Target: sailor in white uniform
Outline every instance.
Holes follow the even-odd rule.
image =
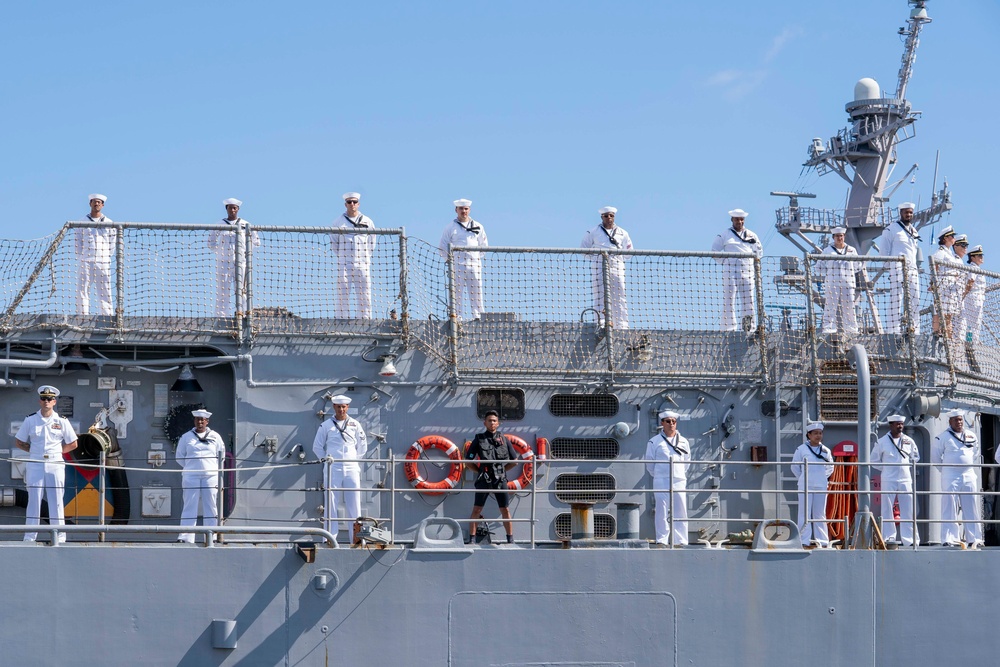
[[[909,320],[916,335],[920,333],[919,304],[920,299],[918,266],[921,255],[919,243],[922,240],[911,223],[914,212],[914,203],[905,202],[899,205],[900,219],[886,227],[879,239],[880,255],[884,257],[901,257],[905,259],[905,280],[902,265],[894,262],[890,267],[890,302],[886,326],[886,333],[897,334],[903,333],[901,324],[904,305],[904,289],[908,297],[909,313]]]
[[[886,541],[895,542],[897,534],[893,508],[894,504],[898,502],[901,543],[908,546],[913,545],[915,538],[912,521],[914,511],[912,466],[921,460],[916,441],[903,433],[906,417],[895,414],[888,417],[889,432],[877,440],[872,450],[870,460],[873,466],[881,471],[881,494],[880,498],[883,536]],[[915,537],[919,545],[919,535]]]
[[[39,525],[42,495],[44,490],[48,505],[49,523],[55,525],[64,525],[64,508],[65,468],[63,455],[77,448],[77,435],[69,421],[54,412],[55,400],[61,393],[52,385],[42,385],[38,390],[40,409],[23,421],[15,436],[15,444],[19,449],[29,452],[30,460],[25,466],[25,482],[28,492],[28,502],[25,515],[25,524],[30,525]],[[36,532],[24,533],[24,541],[34,542],[38,536]],[[60,544],[66,541],[65,533],[60,532],[57,539]]]
[[[372,309],[371,263],[375,248],[377,236],[373,234],[359,233],[355,234],[333,234],[331,243],[338,262],[337,277],[337,318],[350,318],[350,294],[354,292],[356,317],[364,319],[372,319]],[[375,229],[373,221],[359,211],[360,193],[348,192],[343,195],[346,211],[334,224],[334,228],[344,228],[362,231]]]
[[[193,526],[197,524],[200,503],[204,526],[218,526],[218,500],[219,480],[222,458],[225,453],[225,444],[221,436],[207,427],[212,413],[204,409],[196,409],[191,412],[194,422],[194,428],[182,435],[178,441],[175,457],[182,470],[183,507],[180,522],[180,526]],[[178,542],[194,543],[195,539],[194,533],[179,533]]]
[[[670,545],[668,514],[673,514],[673,546],[684,546],[688,545],[687,496],[686,491],[687,475],[691,452],[690,442],[678,432],[677,423],[680,416],[677,412],[667,410],[659,413],[661,430],[648,441],[645,455],[647,471],[653,479],[655,507],[654,519],[656,543],[666,545]]]
[[[479,319],[484,311],[481,252],[455,252],[454,257],[456,316],[461,319],[464,311],[463,295],[467,295],[471,311],[472,319]],[[439,244],[439,253],[447,260],[449,246],[462,247],[488,247],[488,240],[483,225],[470,217],[471,199],[458,199],[453,202],[457,216],[443,231]]]
[[[964,429],[964,411],[955,409],[947,414],[949,421],[949,428],[934,439],[931,451],[931,462],[935,464],[955,464],[941,469],[941,491],[947,494],[941,498],[941,518],[944,522],[941,529],[943,543],[949,546],[960,546],[962,542],[974,548],[983,544],[982,526],[980,522],[979,497],[971,494],[980,490],[977,466],[981,460],[980,444],[976,435],[972,432]],[[958,512],[961,511],[963,532],[958,523]]]
[[[959,326],[955,328],[958,338],[967,343],[978,343],[980,339],[980,333],[987,283],[986,276],[969,272],[964,277],[964,288],[962,304],[962,313]],[[968,252],[968,264],[981,269],[984,259],[984,252],[981,245],[976,245]]]
[[[954,247],[956,240],[956,233],[950,224],[942,230],[938,237],[939,249],[929,257],[934,260],[934,276],[928,285],[928,291],[937,291],[941,306],[941,310],[944,314],[944,331],[952,332],[953,314],[957,311],[959,304],[953,303],[955,296],[953,285],[957,277],[956,272],[949,270],[949,265],[961,263],[955,254]],[[943,330],[939,321],[937,310],[935,310],[934,321],[934,332],[939,333]]]
[[[844,333],[857,334],[858,330],[855,307],[856,285],[856,273],[864,267],[859,263],[847,261],[820,261],[815,264],[823,276],[825,302],[822,323],[822,334],[832,334],[837,332],[838,314]],[[858,256],[856,249],[845,242],[847,228],[837,227],[832,230],[833,243],[825,248],[822,253],[839,256]]]
[[[245,314],[247,309],[246,286],[246,257],[237,257],[238,247],[236,233],[244,235],[249,222],[237,215],[243,202],[234,198],[227,198],[223,202],[228,215],[220,221],[227,229],[210,232],[208,246],[216,253],[216,284],[215,317],[232,317],[234,313],[233,305],[233,296],[236,292],[236,281],[238,270],[243,276],[237,309]],[[246,250],[261,246],[261,241],[256,231],[252,231],[248,242],[251,246]]]
[[[79,266],[77,289],[77,309],[79,314],[86,316],[90,314],[90,295],[92,287],[96,294],[98,315],[109,316],[114,314],[111,296],[111,279],[110,275],[112,258],[115,252],[116,232],[115,228],[78,228],[75,232],[75,250]],[[102,223],[114,222],[101,213],[108,197],[102,194],[90,194],[89,199],[91,210],[86,217],[87,221]]]
[[[828,483],[829,478],[834,472],[833,458],[831,450],[821,443],[825,426],[819,422],[811,422],[806,427],[806,441],[795,450],[791,465],[791,470],[798,480],[798,520],[801,542],[805,547],[814,542],[820,546],[829,546],[828,526],[826,520],[826,510]],[[808,494],[806,489],[808,475]]]
[[[324,467],[325,508],[324,527],[336,537],[339,531],[339,502],[343,500],[349,525],[350,544],[354,544],[354,520],[361,515],[360,461],[367,453],[367,436],[359,421],[348,415],[351,399],[343,394],[331,398],[335,416],[324,421],[317,430],[313,445],[313,451],[317,458],[328,462]]]
[[[711,248],[713,252],[739,253],[749,256],[745,259],[737,258],[717,258],[716,261],[723,265],[723,299],[721,331],[735,331],[741,326],[746,333],[754,329],[754,263],[752,257],[760,258],[763,254],[763,248],[758,236],[745,227],[745,219],[749,214],[740,208],[729,211],[732,227],[716,237]],[[737,298],[740,302],[738,319],[736,303]]]
[[[592,266],[593,306],[599,317],[599,326],[604,327],[607,315],[615,328],[628,330],[629,326],[625,284],[625,261],[629,257],[610,253],[608,258],[610,281],[610,302],[606,310],[604,306],[605,288],[602,256],[597,254],[590,255]],[[596,248],[626,250],[632,250],[633,246],[629,234],[615,223],[617,208],[608,206],[599,209],[601,224],[587,231],[582,239],[581,248]]]
[[[966,235],[957,235],[954,246],[955,262],[948,267],[949,278],[942,296],[942,303],[946,305],[946,311],[948,323],[948,334],[956,340],[961,340],[958,330],[961,326],[963,302],[966,295],[967,273],[963,269],[969,247],[969,243]]]

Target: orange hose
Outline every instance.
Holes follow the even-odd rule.
[[[831,540],[846,540],[843,519],[847,517],[852,520],[858,508],[858,498],[856,493],[836,493],[827,496],[826,517],[831,523],[829,527],[829,535]],[[836,466],[833,475],[829,478],[828,491],[857,491],[857,465]],[[843,457],[838,455],[834,460],[838,463],[857,463],[857,456]]]

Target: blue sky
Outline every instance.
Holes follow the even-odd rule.
[[[847,123],[844,108],[858,79],[869,75],[893,90],[903,45],[896,33],[910,11],[904,0],[723,1],[709,3],[626,2],[381,2],[375,3],[293,2],[12,3],[5,7],[5,39],[0,46],[7,92],[0,102],[0,187],[8,212],[0,220],[0,238],[40,238],[86,212],[89,192],[108,194],[107,215],[119,221],[212,222],[223,215],[222,198],[243,198],[243,216],[257,224],[323,225],[343,212],[342,192],[362,191],[362,209],[381,227],[405,227],[410,235],[435,242],[453,214],[451,200],[467,196],[494,245],[577,246],[602,205],[615,205],[637,248],[707,249],[735,206],[751,211],[748,226],[760,234],[770,255],[795,250],[774,231],[775,190],[804,189],[819,194],[818,205],[842,208],[847,186],[836,176],[799,175],[812,136],[828,138]],[[916,138],[901,145],[897,177],[918,162],[917,183],[903,186],[893,201],[929,199],[936,149],[956,203],[948,222],[990,248],[999,135],[988,124],[998,106],[996,32],[1000,25],[1000,4],[992,0],[931,1],[908,98],[925,115],[916,125]]]

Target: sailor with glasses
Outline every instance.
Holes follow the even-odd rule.
[[[980,515],[980,498],[974,494],[980,490],[977,466],[981,460],[980,444],[976,434],[964,429],[964,410],[953,410],[946,415],[949,421],[949,428],[934,439],[931,450],[931,463],[943,465],[940,473],[941,489],[945,494],[941,499],[942,542],[948,546],[976,548],[984,543]],[[959,526],[959,512],[962,520]]]
[[[798,480],[798,521],[802,546],[817,545],[823,547],[829,546],[828,526],[826,520],[826,510],[828,482],[834,471],[832,451],[822,443],[824,425],[820,422],[811,422],[806,427],[806,441],[795,450],[791,464],[791,471]]]
[[[645,455],[647,471],[653,479],[654,497],[654,521],[656,544],[670,546],[668,515],[673,514],[673,546],[684,546],[688,544],[688,522],[686,485],[689,462],[691,458],[691,447],[689,441],[679,433],[677,423],[680,416],[677,412],[667,410],[659,413],[661,430],[648,441]]]
[[[615,329],[629,329],[625,281],[625,262],[627,256],[608,253],[610,300],[605,309],[605,291],[602,255],[598,254],[590,255],[592,267],[593,306],[599,317],[599,326],[604,327],[609,320]],[[587,231],[581,243],[581,248],[596,248],[612,250],[632,250],[633,246],[628,232],[615,224],[617,208],[609,206],[599,209],[601,224]]]
[[[15,437],[15,446],[30,453],[30,461],[26,463],[24,477],[28,492],[28,501],[24,521],[28,525],[38,525],[43,491],[46,497],[50,524],[64,525],[64,508],[65,468],[63,455],[77,448],[77,435],[69,421],[54,412],[55,401],[61,392],[52,385],[42,385],[38,390],[40,409],[23,421]],[[24,533],[23,541],[32,542],[38,537],[36,532]],[[57,539],[60,544],[66,541],[65,533],[60,532]]]
[[[478,320],[484,311],[482,264],[481,252],[454,252],[453,256],[454,260],[456,316],[461,319],[464,312],[464,297],[467,296],[473,320]],[[474,248],[479,247],[488,247],[487,236],[483,225],[470,216],[472,200],[458,199],[453,202],[456,214],[456,218],[444,228],[439,244],[439,252],[446,261],[449,253],[449,246]]]
[[[715,258],[723,267],[723,300],[721,326],[721,331],[737,331],[740,326],[747,334],[754,329],[754,266],[753,257],[759,258],[763,256],[763,248],[758,236],[745,227],[746,211],[737,208],[728,212],[731,220],[731,228],[716,236],[711,248],[712,252],[740,253],[748,258]],[[739,303],[739,319],[737,315],[737,299]]]
[[[372,319],[372,299],[371,264],[376,245],[376,235],[363,232],[376,228],[373,221],[359,211],[360,192],[348,192],[343,195],[346,212],[333,223],[335,228],[355,230],[362,233],[353,233],[333,234],[332,239],[332,247],[337,259],[337,302],[336,317],[341,318],[350,318],[350,296],[353,291],[355,304],[355,316],[364,319]]]

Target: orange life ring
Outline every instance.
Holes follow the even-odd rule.
[[[422,437],[412,444],[406,453],[404,467],[405,476],[415,489],[423,491],[428,491],[427,495],[442,495],[443,491],[454,488],[460,480],[463,464],[461,452],[459,448],[449,440],[441,436],[432,435]],[[452,462],[447,477],[439,482],[429,482],[420,475],[417,466],[417,461],[423,452],[431,448],[435,448],[444,452]]]
[[[503,434],[511,443],[519,458],[524,461],[521,474],[517,480],[508,480],[507,485],[508,490],[520,490],[526,488],[532,481],[534,474],[534,453],[531,447],[520,437],[507,434]],[[462,453],[467,454],[468,450],[471,445],[471,441],[465,441]]]

